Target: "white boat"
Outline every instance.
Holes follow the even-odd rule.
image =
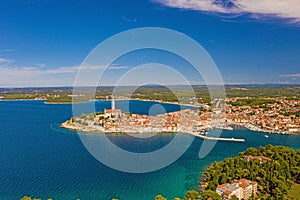
[[[265,139],[266,138],[270,137],[268,135],[264,135]]]
[[[202,130],[197,132],[199,133],[197,134],[202,135],[207,135],[208,132],[204,130]]]

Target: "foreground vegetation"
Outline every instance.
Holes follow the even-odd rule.
[[[197,200],[199,197],[199,193],[197,191],[193,190],[189,190],[188,192],[187,190],[186,197],[185,195],[184,199],[178,198],[174,198],[174,200]],[[33,198],[28,196],[25,196],[19,200],[42,200],[39,198]],[[167,198],[166,198],[161,195],[157,195],[154,199],[155,200],[167,200]],[[120,200],[117,198],[113,198],[110,200]],[[47,200],[52,200],[52,198],[48,198]],[[81,199],[76,199],[79,200]]]
[[[215,162],[208,168],[204,174],[204,181],[207,185],[202,195],[203,199],[211,198],[212,199],[220,199],[215,191],[217,186],[224,183],[230,183],[235,179],[239,179],[244,178],[258,182],[258,191],[256,199],[291,199],[287,196],[295,196],[296,199],[299,197],[294,194],[300,194],[299,186],[294,184],[300,182],[300,150],[296,151],[288,147],[267,145],[266,147],[253,148],[249,148],[244,152],[240,153],[237,157],[228,158],[221,162]],[[262,162],[256,159],[249,161],[244,160],[244,156],[264,156],[271,159],[270,161]]]

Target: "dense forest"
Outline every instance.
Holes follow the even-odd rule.
[[[202,194],[203,199],[211,198],[212,199],[220,199],[215,191],[217,186],[224,183],[230,183],[235,179],[245,178],[254,181],[258,182],[258,193],[255,199],[292,199],[286,195],[288,195],[292,185],[296,183],[300,183],[300,150],[296,151],[288,147],[267,145],[266,147],[252,148],[248,148],[245,152],[239,153],[238,157],[227,158],[223,161],[214,163],[206,169],[206,171],[203,175],[203,181],[207,183],[207,186],[205,190]],[[261,162],[257,159],[250,161],[245,161],[244,156],[264,156],[272,160]]]

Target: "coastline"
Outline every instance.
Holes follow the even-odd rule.
[[[294,135],[300,134],[300,131],[299,133],[297,132],[282,131],[278,131],[270,130],[270,131],[260,128],[255,125],[248,123],[231,123],[227,125],[231,126],[235,126],[244,128],[252,131],[264,133],[271,134],[292,135],[296,134]]]
[[[70,120],[68,120],[60,124],[60,127],[72,130],[76,130],[86,132],[96,132],[99,134],[117,133],[121,134],[132,133],[141,134],[154,133],[152,132],[143,132],[127,130],[128,131],[114,131],[106,130],[102,127],[96,126],[92,127],[82,126],[75,126],[70,124]],[[238,124],[236,123],[227,125],[233,129],[226,128],[228,127],[220,128],[216,127],[216,128],[224,130],[236,130],[236,128],[232,128],[231,126],[241,127],[246,129],[252,131],[263,133],[272,134],[291,135],[299,135],[300,133],[292,132],[287,132],[283,133],[279,132],[269,132],[265,130],[259,129],[252,129],[248,127],[243,124]],[[159,134],[166,134],[164,133],[175,134],[180,133],[192,135],[203,139],[209,139],[214,140],[217,138],[212,137],[208,137],[204,135],[198,134],[197,135],[194,133],[190,131],[160,131]],[[204,129],[203,131],[208,131],[208,129]],[[227,140],[231,139],[232,141],[232,138],[226,138]],[[222,140],[222,139],[223,138],[219,139]]]
[[[98,128],[100,129],[94,128],[96,129],[91,128],[87,128],[82,126],[78,127],[79,126],[73,126],[69,124],[69,121],[65,121],[67,122],[62,123],[60,127],[72,130],[76,130],[86,132],[97,132],[97,134],[124,134],[128,133],[139,134],[150,134],[154,132],[142,132],[129,131],[129,130],[125,132],[121,131],[116,132],[114,131],[108,131],[103,128],[103,129]],[[179,134],[177,133],[191,135],[195,137],[197,137],[203,139],[219,141],[239,142],[245,142],[245,139],[241,138],[227,138],[215,137],[211,137],[204,135],[195,133],[191,131],[163,131],[159,132],[156,133],[160,134]]]

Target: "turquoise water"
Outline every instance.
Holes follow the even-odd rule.
[[[300,150],[300,135],[270,135],[267,140],[264,133],[253,132],[243,129],[239,129],[232,131],[223,131],[222,136],[227,137],[246,138],[246,143],[218,142],[208,156],[203,159],[197,158],[202,143],[201,139],[195,138],[193,143],[183,156],[171,165],[161,170],[144,174],[132,174],[116,171],[105,166],[91,156],[82,144],[76,133],[59,128],[59,123],[68,119],[72,116],[72,105],[48,105],[41,101],[0,101],[0,199],[17,199],[25,195],[29,195],[42,198],[51,197],[55,199],[65,200],[78,198],[89,200],[97,199],[102,200],[109,200],[114,197],[124,200],[153,200],[156,194],[162,194],[170,199],[184,196],[187,189],[197,189],[199,178],[205,167],[214,161],[218,161],[244,150],[249,147],[269,144],[289,146]],[[125,149],[137,152],[145,152],[155,150],[165,145],[172,139],[174,135],[159,135],[146,139],[138,139],[123,135],[113,135],[109,138],[119,146]],[[129,111],[147,114],[148,108],[157,103],[149,102],[132,101]],[[106,101],[96,102],[96,109],[102,111],[105,107],[109,108],[110,102]],[[163,105],[167,111],[179,110],[178,105]],[[124,102],[117,102],[117,107],[122,108]],[[187,135],[183,137],[192,137]]]

